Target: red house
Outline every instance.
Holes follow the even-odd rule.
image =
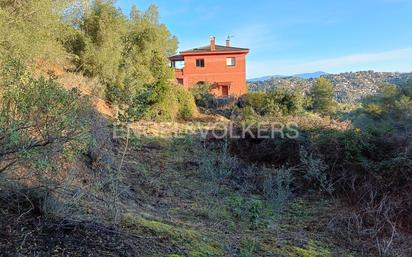
[[[216,45],[215,37],[211,36],[210,45],[183,51],[178,55],[170,57],[172,65],[175,69],[176,82],[189,89],[193,86],[199,83],[208,83],[212,84],[211,92],[219,97],[230,96],[241,96],[247,92],[246,75],[246,56],[250,49],[233,47],[230,44],[230,39],[226,40],[226,46]]]

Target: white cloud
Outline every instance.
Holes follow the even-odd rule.
[[[275,74],[292,74],[317,71],[321,70],[323,71],[337,73],[335,72],[362,70],[370,70],[405,71],[412,71],[412,47],[379,52],[356,54],[332,58],[311,61],[299,60],[275,60],[257,61],[249,60],[248,65],[248,78],[256,77]]]

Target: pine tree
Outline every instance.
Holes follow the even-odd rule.
[[[332,83],[328,80],[322,77],[318,79],[317,80],[315,84],[312,88],[310,92],[310,95],[312,99],[312,107],[314,111],[323,114],[327,115],[332,114],[336,111],[337,104],[334,98],[334,89]]]

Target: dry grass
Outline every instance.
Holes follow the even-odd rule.
[[[391,219],[381,220],[380,225],[368,228],[363,225],[373,216],[372,209],[359,213],[338,201],[317,194],[310,196],[293,191],[280,210],[274,210],[270,202],[264,199],[260,187],[268,170],[276,173],[276,169],[264,168],[248,164],[223,152],[224,142],[203,140],[196,136],[196,129],[211,129],[209,122],[230,122],[221,116],[203,112],[192,122],[173,123],[173,127],[158,123],[135,123],[130,126],[141,138],[112,139],[112,123],[116,111],[95,95],[93,99],[96,110],[93,117],[92,141],[87,152],[70,162],[60,162],[57,166],[40,174],[32,174],[22,166],[13,176],[5,174],[15,181],[6,187],[0,185],[0,191],[10,193],[1,195],[1,212],[6,218],[0,224],[6,226],[5,220],[16,220],[8,228],[9,234],[0,231],[0,251],[9,253],[18,252],[24,255],[32,255],[39,252],[46,256],[83,256],[87,255],[112,256],[261,256],[265,257],[282,256],[378,256],[408,256],[410,252],[410,241],[398,228],[391,226]],[[294,122],[307,131],[321,127],[342,131],[350,129],[352,124],[312,115],[307,117],[288,117],[287,122]],[[67,88],[79,88],[84,95],[92,95],[87,80],[71,73],[62,78]],[[387,238],[381,235],[383,228],[394,228]],[[41,193],[39,198],[32,198],[34,190]],[[48,245],[45,235],[54,239]],[[44,181],[49,181],[48,187],[40,186]],[[248,148],[249,153],[263,150]],[[22,207],[11,210],[4,208],[13,206]],[[184,134],[179,138],[174,138],[175,134]],[[85,244],[85,248],[75,247]],[[374,215],[381,218],[386,215]],[[371,238],[364,235],[376,235]]]

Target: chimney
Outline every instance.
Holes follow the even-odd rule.
[[[230,40],[230,36],[228,36],[226,42],[226,47],[230,47],[230,42],[231,44]]]
[[[210,41],[210,47],[211,51],[216,51],[216,47],[215,38],[214,36],[211,36]]]

